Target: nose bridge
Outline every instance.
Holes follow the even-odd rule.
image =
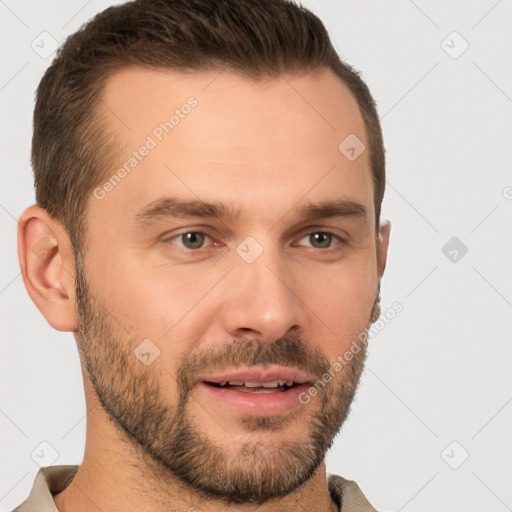
[[[230,289],[224,305],[223,317],[224,329],[232,336],[255,337],[271,342],[285,335],[291,330],[298,330],[304,327],[305,318],[301,303],[294,288],[293,268],[285,261],[285,257],[277,246],[258,244],[256,247],[255,240],[246,240],[238,246],[231,275]]]

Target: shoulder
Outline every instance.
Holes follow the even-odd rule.
[[[346,479],[341,476],[332,474],[328,476],[328,482],[329,490],[333,499],[338,505],[340,508],[340,512],[378,512],[370,503],[356,482],[351,480]]]
[[[52,496],[64,490],[74,478],[79,466],[64,465],[54,466],[43,467],[38,471],[28,498],[21,504],[12,511],[14,512],[58,512]]]

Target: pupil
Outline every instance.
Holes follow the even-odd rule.
[[[332,236],[331,235],[327,233],[323,233],[319,232],[320,233],[315,233],[311,235],[312,239],[312,243],[315,247],[315,243],[318,243],[317,247],[323,247],[321,248],[329,247],[331,240]]]
[[[192,232],[191,233],[187,233],[184,235],[184,245],[188,248],[199,248],[203,245],[204,239],[204,235],[200,233]]]

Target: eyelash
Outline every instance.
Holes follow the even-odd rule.
[[[306,233],[299,239],[301,240],[311,235],[320,233],[325,235],[329,235],[339,240],[338,244],[332,247],[324,248],[325,249],[320,248],[310,247],[310,249],[314,250],[318,250],[325,253],[332,252],[340,249],[339,245],[342,245],[347,241],[340,236],[330,231],[324,230],[312,230]],[[212,237],[207,233],[203,231],[199,230],[189,230],[174,235],[163,240],[166,243],[172,243],[172,241],[184,235],[192,233],[197,234],[204,235],[212,240]],[[196,249],[192,249],[181,246],[179,246],[182,252],[197,252],[206,248],[202,247]]]

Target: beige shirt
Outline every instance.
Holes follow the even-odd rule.
[[[78,466],[66,466],[62,465],[41,468],[36,476],[32,489],[28,498],[12,512],[58,512],[52,496],[64,490],[70,483],[73,479],[78,469]],[[333,500],[338,506],[340,512],[377,512],[375,508],[369,503],[356,482],[344,479],[343,477],[336,475],[328,475],[328,485],[331,496]]]

